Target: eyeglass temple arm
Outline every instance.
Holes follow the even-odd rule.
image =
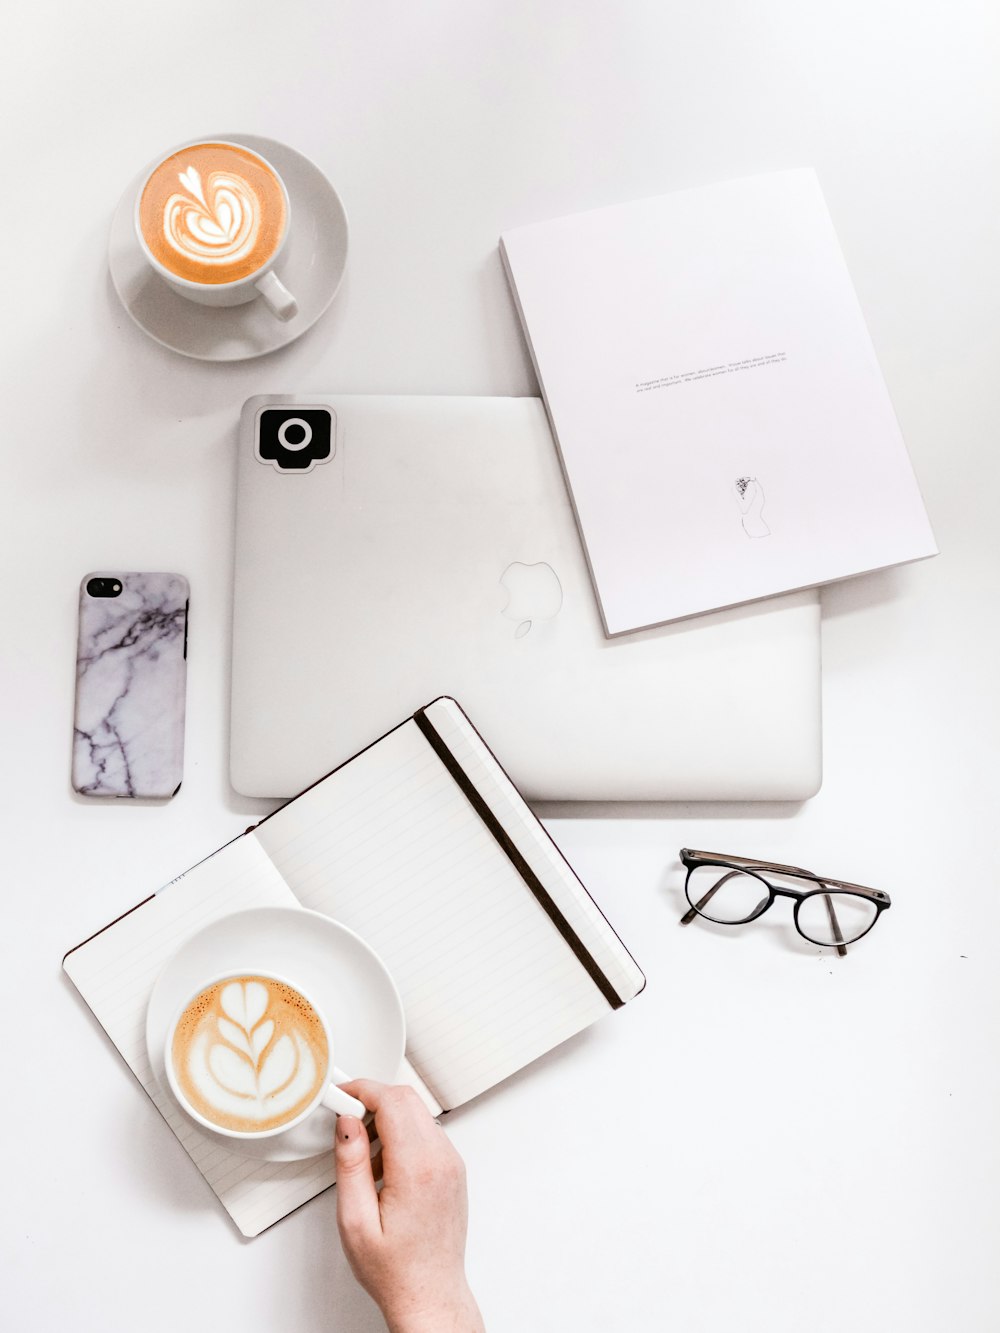
[[[696,860],[714,861],[755,867],[761,870],[769,870],[775,873],[788,873],[802,876],[814,880],[817,884],[856,891],[872,896],[877,900],[882,909],[891,906],[891,901],[886,893],[855,882],[821,878],[815,873],[804,868],[780,863],[761,861],[749,858],[686,848],[681,851],[681,857],[687,856]]]
[[[685,848],[681,855],[687,855],[695,859],[715,860],[730,863],[737,862],[741,865],[750,866],[760,869],[770,870],[776,873],[784,872],[802,875],[812,878],[816,878],[814,872],[795,866],[743,857]]]
[[[836,943],[837,951],[840,956],[847,956],[847,947],[842,934],[831,896],[827,893],[823,893],[823,899],[826,906],[831,927]]]

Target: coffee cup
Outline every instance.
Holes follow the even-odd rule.
[[[327,1018],[297,983],[271,973],[253,969],[222,974],[204,981],[180,1008],[169,1028],[164,1059],[169,1086],[180,1106],[201,1127],[234,1140],[262,1140],[279,1136],[301,1124],[322,1105],[338,1114],[365,1116],[365,1106],[336,1085],[349,1079],[333,1062],[333,1042]]]
[[[287,188],[275,167],[257,152],[242,145],[224,140],[198,140],[169,151],[147,174],[138,190],[134,211],[135,234],[149,266],[176,292],[197,304],[218,307],[244,305],[260,296],[277,319],[288,320],[297,313],[297,302],[273,271],[288,239],[291,211]]]

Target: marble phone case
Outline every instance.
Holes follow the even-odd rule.
[[[80,589],[76,699],[72,777],[73,788],[82,795],[136,798],[173,796],[181,784],[183,765],[189,581],[175,573],[93,573],[84,576]],[[123,587],[118,597],[92,596],[87,585],[94,578],[115,578]]]

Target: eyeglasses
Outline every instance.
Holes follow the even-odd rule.
[[[794,926],[807,941],[823,946],[835,946],[839,955],[846,955],[847,947],[869,932],[883,911],[891,906],[889,896],[884,892],[856,884],[821,877],[802,868],[684,848],[679,857],[688,870],[684,890],[691,909],[680,919],[685,926],[698,915],[719,924],[736,925],[755,920],[771,907],[777,896],[794,899]],[[787,880],[816,885],[810,889],[797,886]],[[765,873],[781,878],[777,884],[764,877]]]

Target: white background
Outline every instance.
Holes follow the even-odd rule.
[[[0,1216],[0,1322],[13,1330],[379,1330],[379,1315],[351,1279],[337,1241],[332,1191],[254,1242],[243,1242],[59,970],[63,952],[267,810],[227,786],[227,719],[234,441],[239,404],[252,393],[292,391],[526,394],[536,390],[495,245],[502,229],[551,216],[766,169],[817,167],[943,552],[936,560],[824,591],[825,783],[804,807],[688,806],[543,811],[548,826],[649,975],[637,1002],[447,1121],[471,1174],[470,1276],[491,1329],[988,1333],[1000,1326],[998,1104],[997,666],[998,464],[999,14],[992,0],[737,1],[361,3],[50,3],[9,12],[1,57],[4,228],[3,637],[3,1122],[6,1147]],[[105,267],[109,220],[125,184],[158,149],[199,134],[243,131],[284,140],[315,159],[341,191],[353,228],[348,274],[335,306],[301,342],[279,355],[232,367],[190,363],[147,340],[120,308]],[[88,569],[178,569],[192,580],[186,780],[169,805],[85,802],[69,791],[77,584]],[[800,944],[780,906],[753,929],[680,928],[682,844],[787,860],[887,889],[894,907],[872,936],[843,959]]]

